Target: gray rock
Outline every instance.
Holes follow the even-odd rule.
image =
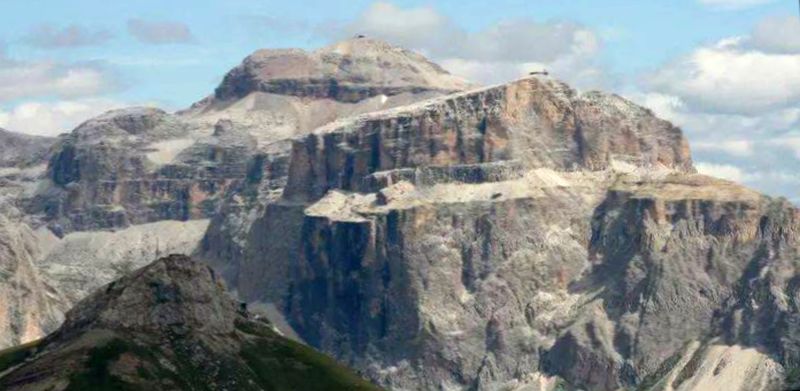
[[[469,84],[463,80],[449,74],[445,70],[418,54],[372,39],[350,39],[310,53],[298,49],[260,50],[247,57],[242,64],[229,72],[215,92],[215,98],[221,100],[240,99],[255,91],[319,99],[326,98],[346,102],[357,102],[378,95],[392,96],[408,92],[417,93],[428,90],[451,92],[464,90]]]
[[[51,146],[55,143],[56,139],[48,137],[34,136],[0,129],[0,167],[18,167],[39,164],[44,161]]]

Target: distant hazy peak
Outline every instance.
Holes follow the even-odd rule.
[[[31,135],[22,133],[15,132],[0,128],[0,167],[15,166],[40,163],[45,157],[46,153],[56,140],[55,138]]]

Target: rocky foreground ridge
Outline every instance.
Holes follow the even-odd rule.
[[[5,390],[283,390],[315,389],[336,390],[379,390],[329,358],[309,348],[280,336],[267,321],[250,314],[227,295],[211,268],[180,255],[171,255],[108,285],[80,302],[68,312],[64,324],[54,333],[43,340],[0,353],[0,387]]]
[[[190,252],[213,267],[240,299],[266,310],[277,326],[360,371],[379,384],[396,390],[715,390],[778,390],[800,386],[797,320],[798,210],[783,199],[772,199],[734,183],[695,174],[687,141],[679,129],[621,97],[597,92],[579,92],[558,81],[540,75],[478,90],[417,55],[371,39],[352,39],[311,53],[296,50],[258,51],[229,73],[213,95],[174,115],[155,109],[125,109],[91,119],[54,143],[39,177],[21,182],[13,196],[42,254],[33,258],[33,270],[51,290],[52,307],[80,299],[99,284],[123,274],[166,252]]]

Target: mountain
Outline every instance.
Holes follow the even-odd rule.
[[[0,128],[0,167],[24,166],[43,162],[51,145],[55,142],[54,138],[35,136],[13,132]]]
[[[500,85],[478,88],[451,75],[417,54],[372,39],[356,38],[314,51],[270,50],[256,52],[230,71],[212,95],[175,114],[148,107],[116,110],[92,119],[56,141],[19,187],[2,187],[15,209],[9,227],[22,230],[30,253],[14,250],[7,263],[22,266],[18,279],[9,279],[7,294],[34,293],[5,305],[6,314],[35,313],[39,319],[58,319],[59,312],[102,285],[170,252],[190,253],[212,267],[241,301],[268,314],[274,326],[354,368],[379,385],[398,390],[765,390],[800,388],[800,340],[798,336],[798,209],[785,200],[767,197],[735,183],[697,174],[683,131],[644,108],[613,94],[577,91],[551,77],[531,76]],[[24,339],[19,324],[1,329],[10,345],[52,331],[55,322],[36,321]]]
[[[279,335],[268,322],[250,314],[227,295],[212,269],[185,256],[171,255],[106,286],[83,300],[67,313],[66,322],[54,333],[40,341],[0,353],[0,387],[5,390],[171,390],[288,390],[311,389],[340,390],[379,390],[324,355]]]
[[[183,116],[202,123],[213,123],[222,118],[229,118],[247,129],[258,138],[261,145],[308,132],[338,118],[402,105],[428,98],[464,90],[472,87],[469,83],[452,75],[419,54],[368,38],[354,38],[311,52],[295,49],[272,49],[256,51],[228,73],[212,95],[181,112]]]
[[[221,268],[244,247],[243,232],[247,232],[257,209],[274,196],[274,186],[262,189],[262,178],[273,178],[275,184],[285,180],[291,144],[285,137],[303,134],[339,117],[397,106],[466,88],[470,85],[452,76],[419,55],[372,40],[350,40],[305,55],[309,74],[284,75],[286,63],[291,63],[302,51],[260,51],[249,57],[220,84],[219,91],[230,89],[242,72],[293,79],[282,88],[242,90],[235,96],[220,93],[197,103],[190,109],[174,114],[156,108],[138,107],[110,111],[86,121],[67,134],[55,139],[37,138],[8,133],[13,140],[35,140],[41,148],[10,156],[11,167],[1,170],[2,192],[8,194],[13,205],[24,212],[14,224],[23,224],[36,233],[32,248],[38,249],[34,267],[61,302],[69,306],[95,289],[165,253],[193,253],[204,237],[221,238],[225,244],[215,248],[225,256],[207,261]],[[349,75],[341,88],[361,91],[364,98],[300,94],[297,89],[313,89],[320,79],[333,80]],[[9,341],[18,341],[21,331],[8,328]],[[52,331],[57,322],[49,322],[36,336]],[[7,307],[8,313],[17,313],[17,308]]]
[[[687,141],[680,130],[621,97],[594,92],[579,93],[552,79],[531,77],[504,85],[465,92],[337,121],[294,139],[285,188],[254,222],[242,260],[226,269],[242,300],[276,304],[299,336],[391,389],[565,389],[615,390],[619,388],[772,390],[794,380],[797,362],[794,336],[797,253],[798,211],[785,200],[773,200],[741,186],[694,173]]]

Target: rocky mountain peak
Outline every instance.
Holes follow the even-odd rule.
[[[79,303],[67,313],[62,332],[67,334],[92,328],[99,328],[149,333],[168,332],[183,334],[191,331],[212,334],[222,334],[232,332],[236,318],[242,316],[233,300],[228,297],[221,282],[210,268],[183,255],[170,255],[102,288]]]
[[[452,75],[420,55],[378,40],[363,38],[353,38],[310,52],[298,49],[271,49],[259,50],[249,56],[238,66],[229,72],[215,92],[215,97],[220,100],[237,99],[257,91],[283,95],[326,98],[347,102],[357,102],[374,96],[383,95],[391,96],[406,92],[438,91],[449,92],[462,90],[469,87],[469,83]]]

